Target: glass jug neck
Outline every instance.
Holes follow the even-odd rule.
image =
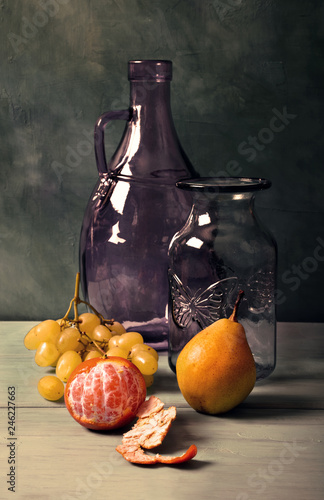
[[[154,119],[165,120],[165,118],[171,119],[170,88],[170,81],[159,82],[155,81],[130,81],[130,107],[136,110],[141,110],[142,114],[147,111],[152,115],[154,115]]]

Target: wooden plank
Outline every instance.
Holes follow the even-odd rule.
[[[297,500],[323,500],[323,470],[324,460],[323,447],[324,411],[236,409],[230,416],[212,417],[196,413],[193,409],[179,409],[177,418],[163,444],[158,451],[167,454],[180,454],[193,442],[199,447],[197,457],[189,463],[178,467],[156,466],[137,466],[127,463],[114,449],[121,442],[122,430],[105,433],[90,432],[75,422],[64,408],[20,408],[17,415],[16,468],[16,498],[65,500],[93,498],[111,498],[118,500],[128,498],[164,500],[188,500],[200,498],[214,498],[238,500],[261,499],[267,500],[293,498]],[[8,464],[5,456],[0,465],[0,474],[3,479],[8,472]],[[5,485],[2,480],[2,498],[10,498]],[[6,446],[5,431],[2,426],[2,451]]]
[[[0,336],[2,340],[2,349],[0,355],[0,357],[7,356],[24,356],[28,355],[28,350],[24,346],[23,342],[25,336],[32,327],[39,323],[36,321],[2,321],[0,324]]]

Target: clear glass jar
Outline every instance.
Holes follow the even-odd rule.
[[[169,365],[174,372],[179,352],[195,334],[218,319],[230,316],[239,289],[245,292],[238,311],[238,320],[244,327],[256,364],[258,380],[268,377],[274,371],[276,359],[276,307],[275,300],[277,257],[276,243],[269,232],[258,219],[254,211],[254,200],[257,192],[270,187],[271,183],[265,179],[235,178],[201,178],[185,180],[177,183],[177,188],[192,192],[193,200],[191,212],[184,226],[174,236],[169,247]]]

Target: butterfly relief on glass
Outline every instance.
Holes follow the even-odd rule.
[[[237,286],[237,277],[231,277],[220,280],[210,285],[204,290],[199,289],[194,293],[189,287],[184,285],[176,274],[169,269],[169,279],[172,302],[172,313],[175,323],[181,328],[187,328],[193,321],[197,322],[201,329],[205,328],[215,321],[225,316],[225,310],[231,297],[233,292]]]

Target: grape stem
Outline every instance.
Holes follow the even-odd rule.
[[[63,317],[62,320],[64,321],[68,320],[68,317],[72,308],[73,302],[74,304],[74,300],[73,298],[70,302],[69,307],[67,311]]]
[[[74,299],[73,297],[74,307],[74,321],[77,322],[79,321],[78,307],[77,307],[79,299],[79,293],[80,277],[80,273],[78,272],[76,276],[75,288]]]
[[[93,312],[100,320],[102,324],[106,324],[111,325],[114,323],[114,319],[106,319],[88,302],[81,299],[79,294],[80,282],[80,272],[76,273],[75,289],[74,296],[70,303],[67,311],[62,319],[63,322],[69,321],[69,315],[73,305],[74,311],[74,318],[72,321],[76,326],[79,330],[78,324],[81,322],[79,318],[78,307],[79,304],[83,304],[89,307]],[[105,351],[99,346],[97,342],[92,339],[84,332],[82,333],[90,342],[94,344],[97,349],[106,357]]]
[[[107,357],[106,353],[98,344],[95,340],[91,339],[91,337],[87,334],[84,332],[82,332],[82,335],[86,336],[87,338],[90,342],[90,343],[94,344],[98,351],[99,351],[105,356],[103,357]]]
[[[88,302],[81,299],[79,294],[80,280],[80,272],[76,273],[75,291],[74,296],[70,303],[67,311],[62,319],[63,321],[67,321],[73,305],[74,307],[74,316],[73,323],[77,324],[81,321],[79,319],[78,308],[78,304],[83,304],[89,307],[99,318],[102,324],[106,324],[111,325],[114,323],[114,319],[106,319]]]

